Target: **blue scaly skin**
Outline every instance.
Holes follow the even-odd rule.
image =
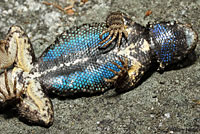
[[[167,66],[177,62],[185,57],[195,49],[197,40],[197,36],[189,25],[178,24],[174,22],[149,23],[146,28],[134,22],[124,14],[117,12],[108,16],[106,23],[99,23],[85,24],[78,27],[74,27],[58,36],[54,44],[50,45],[38,59],[35,59],[31,44],[28,37],[20,27],[16,26],[12,26],[6,38],[0,42],[0,67],[5,69],[9,66],[14,64],[14,68],[5,72],[0,75],[0,102],[5,105],[11,100],[18,101],[17,105],[20,115],[30,122],[46,126],[50,126],[53,122],[53,107],[51,101],[45,93],[50,92],[63,96],[84,92],[89,93],[102,92],[113,87],[118,91],[123,91],[134,87],[149,68],[154,61],[160,64],[159,68],[163,69]],[[8,60],[4,60],[6,57]]]

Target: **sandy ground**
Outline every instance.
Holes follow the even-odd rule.
[[[37,134],[42,133],[46,134],[85,133],[123,133],[146,134],[160,133],[161,134],[196,134],[200,133],[200,105],[196,105],[192,100],[200,99],[200,43],[198,43],[196,50],[196,61],[187,63],[192,60],[192,56],[181,64],[178,69],[171,69],[161,74],[155,71],[151,71],[147,78],[143,80],[139,86],[128,92],[116,96],[114,90],[110,90],[101,95],[89,97],[81,97],[74,99],[65,98],[61,100],[57,98],[52,98],[55,114],[55,119],[54,123],[50,128],[46,128],[38,126],[31,126],[19,120],[13,111],[8,109],[0,112],[0,133],[3,134],[19,133],[24,134]],[[66,14],[53,6],[48,6],[37,0],[0,0],[0,38],[3,39],[11,25],[21,25],[25,30],[32,41],[37,57],[49,45],[54,42],[54,38],[72,25],[79,25],[83,23],[98,22],[103,22],[110,11],[122,11],[130,15],[133,20],[145,26],[148,21],[162,21],[177,20],[183,23],[191,23],[196,32],[200,35],[200,0],[113,0],[89,0],[85,3],[80,3],[79,0],[75,1],[74,8],[75,13],[72,15]],[[71,5],[70,0],[47,0],[51,3],[55,2],[63,8]],[[144,15],[147,10],[151,10],[152,14],[144,19]]]

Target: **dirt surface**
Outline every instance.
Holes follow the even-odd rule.
[[[200,105],[195,105],[194,100],[200,100],[200,44],[199,41],[195,51],[196,55],[196,60],[188,65],[188,61],[193,60],[192,56],[181,64],[178,69],[171,69],[161,74],[153,70],[150,73],[137,87],[130,91],[116,96],[114,90],[110,90],[100,95],[88,97],[81,97],[74,99],[67,98],[61,100],[57,98],[52,98],[55,114],[55,119],[54,123],[50,128],[46,128],[38,126],[32,126],[21,121],[17,118],[12,110],[5,110],[0,112],[0,134],[7,134],[17,133],[26,134],[37,134],[42,133],[46,134],[85,133],[119,133],[150,134],[156,133],[165,134],[200,134]],[[110,11],[122,11],[130,15],[133,20],[143,25],[150,21],[164,21],[177,20],[183,23],[190,23],[200,36],[200,0],[112,0],[89,0],[85,3],[78,0],[49,0],[46,2],[58,4],[63,8],[73,5],[72,11],[65,12],[55,6],[45,4],[41,1],[35,0],[0,0],[0,38],[3,39],[11,25],[21,25],[30,38],[37,56],[41,54],[46,47],[53,43],[57,35],[72,26],[84,23],[99,22],[103,22]],[[145,14],[147,10],[152,10],[152,14],[144,18]],[[186,62],[188,66],[181,67]]]

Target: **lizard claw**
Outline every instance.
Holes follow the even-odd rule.
[[[112,62],[112,64],[116,66],[121,70],[118,72],[112,69],[108,68],[109,70],[115,74],[115,76],[113,78],[109,79],[104,78],[105,81],[109,83],[113,83],[116,89],[123,89],[128,87],[126,86],[130,81],[131,79],[129,78],[128,69],[128,59],[126,58],[125,57],[123,61],[119,56],[118,58],[122,65],[123,66],[121,66],[115,62]]]

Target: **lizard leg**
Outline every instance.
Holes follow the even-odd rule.
[[[141,70],[140,72],[141,64],[137,63],[130,67],[128,67],[128,59],[126,58],[125,57],[123,61],[119,56],[119,61],[121,62],[122,66],[121,66],[118,64],[114,62],[111,63],[116,66],[121,70],[118,72],[117,72],[109,68],[107,68],[115,74],[115,76],[113,78],[109,79],[104,78],[105,81],[111,83],[113,83],[117,92],[123,92],[135,86],[140,79],[143,73]]]
[[[21,68],[25,71],[30,71],[33,66],[32,64],[35,58],[32,46],[30,42],[28,37],[21,27],[17,26],[12,26],[9,30],[5,39],[0,41],[0,69],[5,68],[7,68],[15,63],[18,65],[15,65]]]
[[[22,69],[17,67],[13,69],[12,73],[13,77],[16,77],[17,79],[18,88],[24,88],[24,92],[23,97],[20,102],[20,103],[17,104],[17,108],[19,112],[18,112],[20,117],[31,123],[38,124],[36,125],[48,126],[52,125],[53,121],[53,115],[54,115],[52,102],[51,101],[43,91],[43,90],[38,80],[28,72],[26,72]]]
[[[117,34],[119,36],[117,45],[118,45],[119,48],[120,46],[122,34],[123,32],[126,38],[128,37],[128,32],[126,30],[126,22],[127,24],[126,20],[127,16],[123,13],[119,12],[113,12],[109,15],[108,16],[106,20],[106,24],[108,28],[104,30],[100,36],[101,40],[102,39],[102,35],[106,33],[106,32],[110,32],[109,37],[112,36],[111,40],[102,46],[103,47],[108,46],[113,40],[117,38]],[[102,44],[108,40],[108,38],[105,39],[98,44]],[[114,35],[112,34],[115,33]]]
[[[18,107],[20,117],[31,123],[37,124],[38,125],[47,126],[47,127],[52,125],[53,123],[54,117],[53,106],[51,101],[46,95],[43,91],[41,86],[39,82],[36,80],[32,79],[30,80],[26,80],[29,81],[25,84],[25,88],[26,92],[23,99],[17,106],[17,109]]]
[[[15,106],[19,112],[18,112],[20,117],[31,123],[37,124],[39,125],[48,126],[52,125],[53,121],[53,115],[54,115],[53,111],[53,107],[51,101],[46,95],[43,91],[41,86],[40,84],[35,78],[31,77],[29,73],[24,71],[23,69],[15,67],[14,69],[7,71],[0,75],[0,82],[1,80],[0,87],[0,101],[1,105],[0,106],[4,106],[8,104],[17,104],[13,106]]]

